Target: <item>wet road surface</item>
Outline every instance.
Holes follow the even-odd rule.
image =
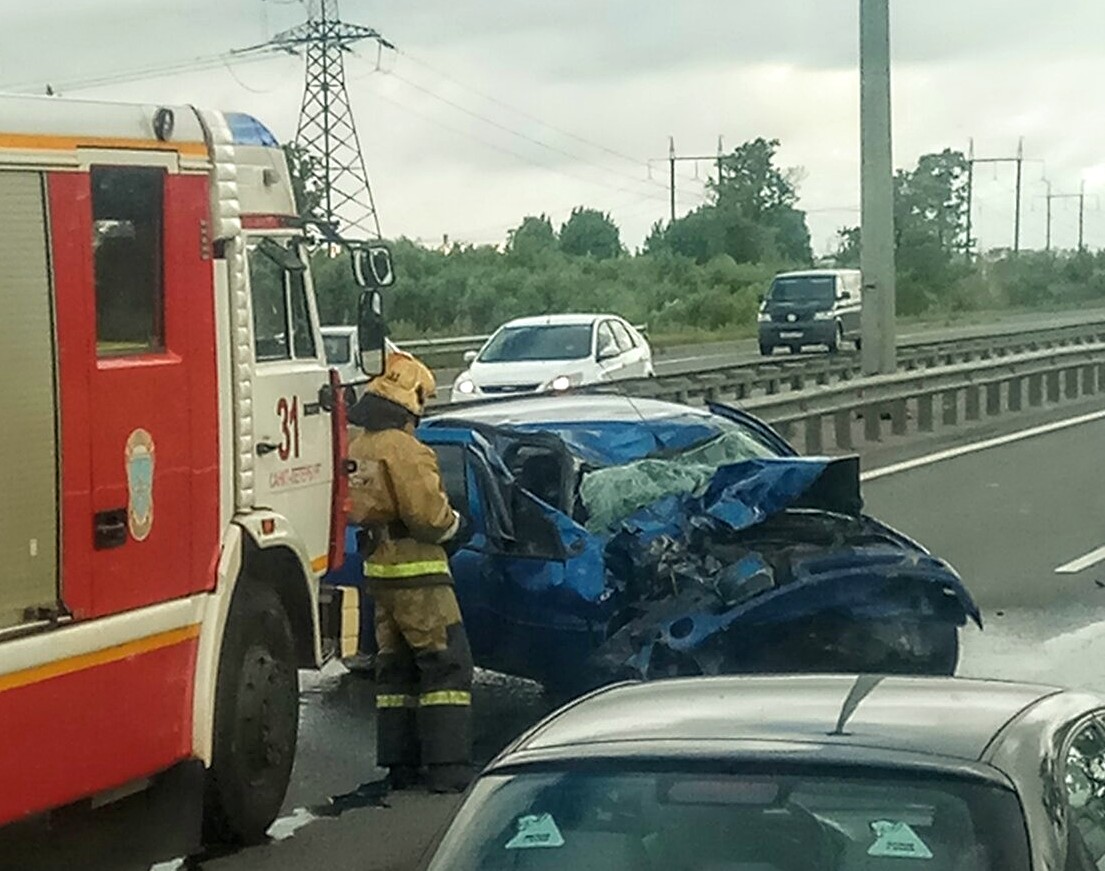
[[[963,631],[960,674],[1051,682],[1093,688],[1105,693],[1105,549],[1105,495],[1105,414],[1073,426],[866,481],[864,491],[869,511],[906,532],[958,567],[983,609],[985,630],[969,626]],[[305,674],[299,751],[283,817],[274,829],[272,843],[190,865],[207,871],[279,871],[413,868],[457,805],[457,798],[403,793],[384,800],[370,788],[357,792],[358,787],[383,775],[373,764],[373,682],[332,665],[323,675]],[[480,674],[475,696],[477,759],[485,761],[551,707],[538,685],[491,674]],[[878,452],[876,461],[865,459],[865,468],[889,465],[935,448],[912,444]],[[1099,404],[1049,415],[1054,420],[1102,411]]]

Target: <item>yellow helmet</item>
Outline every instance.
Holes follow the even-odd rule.
[[[411,354],[396,350],[388,354],[384,374],[373,378],[366,387],[367,392],[397,404],[418,417],[423,415],[427,400],[436,393],[436,381],[431,370]]]

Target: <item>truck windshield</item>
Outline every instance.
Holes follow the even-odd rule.
[[[324,335],[323,340],[326,362],[331,365],[341,365],[349,363],[351,358],[351,344],[350,337],[346,335]]]
[[[806,871],[849,871],[864,868],[968,868],[974,871],[1026,871],[1030,868],[1024,821],[1015,794],[994,786],[945,778],[904,778],[878,774],[850,776],[786,776],[719,772],[716,767],[675,771],[559,770],[482,778],[453,823],[429,867],[431,871],[473,871],[477,869],[600,868],[615,871],[645,868],[688,869],[802,869]]]
[[[805,276],[779,277],[774,280],[768,299],[772,303],[807,305],[814,305],[824,308],[831,307],[835,299],[835,276]]]
[[[587,358],[591,352],[592,324],[545,324],[502,328],[494,335],[480,355],[477,361],[485,363],[519,361],[566,360]]]

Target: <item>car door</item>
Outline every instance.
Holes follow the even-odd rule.
[[[298,241],[289,237],[255,236],[247,241],[248,274],[254,330],[254,392],[255,507],[269,509],[285,516],[304,542],[316,571],[324,568],[328,544],[332,471],[330,416],[321,412],[320,388],[328,382],[328,368],[322,357],[310,280]]]
[[[623,371],[626,377],[636,378],[643,377],[647,374],[647,360],[644,348],[638,343],[628,325],[617,319],[613,319],[609,322],[619,349],[622,353],[624,361]]]
[[[592,633],[602,628],[594,619],[604,582],[602,551],[597,539],[561,512],[545,504],[519,486],[485,438],[469,430],[425,426],[418,435],[443,458],[453,446],[463,446],[464,476],[452,472],[446,480],[463,481],[467,491],[462,494],[455,483],[453,496],[467,504],[471,539],[449,559],[475,660],[482,667],[546,681],[567,670],[578,670],[592,647]]]
[[[604,320],[599,323],[596,332],[596,344],[595,359],[602,373],[602,380],[616,380],[632,376],[626,374],[626,363],[625,354],[619,346],[610,320]]]
[[[208,204],[205,178],[181,174],[167,156],[118,152],[80,172],[50,174],[47,186],[47,215],[56,300],[60,402],[60,447],[63,525],[60,546],[65,604],[78,618],[116,613],[183,596],[210,587],[219,538],[216,357],[211,351],[215,331],[209,250],[203,242]],[[42,543],[44,561],[53,546]]]

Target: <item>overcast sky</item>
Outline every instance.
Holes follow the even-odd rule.
[[[714,154],[720,134],[730,146],[757,136],[779,138],[781,163],[805,168],[801,191],[818,254],[829,249],[836,227],[858,221],[858,0],[390,0],[342,0],[343,18],[375,27],[399,48],[381,59],[368,43],[347,62],[348,81],[384,235],[499,243],[523,215],[547,212],[559,224],[576,204],[611,210],[631,248],[667,210],[667,141],[673,134],[679,154]],[[972,136],[978,156],[1013,156],[1019,135],[1025,137],[1025,164],[1023,247],[1043,247],[1045,172],[1057,193],[1075,192],[1084,178],[1089,192],[1105,194],[1105,46],[1105,2],[1095,0],[892,0],[895,164],[912,166],[919,154],[948,146],[966,150]],[[305,7],[294,0],[0,0],[0,87],[28,89],[205,57],[259,42],[302,19]],[[66,96],[197,104],[252,112],[284,139],[293,137],[302,87],[302,60],[282,58],[90,88],[61,87]],[[1013,167],[978,168],[975,225],[983,247],[1010,245],[1013,225]],[[681,164],[679,172],[679,212],[700,204],[708,165]],[[1055,202],[1053,235],[1058,245],[1073,246],[1077,231],[1076,202]],[[1105,247],[1105,215],[1091,196],[1087,216],[1087,243]]]

